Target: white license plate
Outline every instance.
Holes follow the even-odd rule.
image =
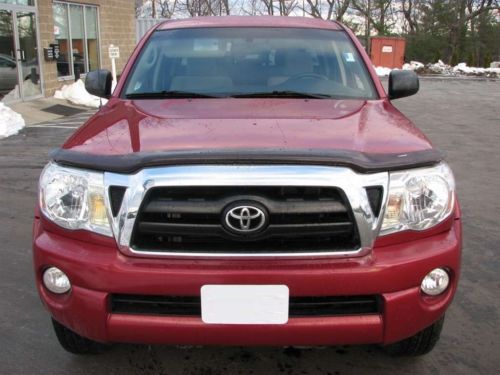
[[[203,323],[214,324],[285,324],[288,320],[289,296],[289,288],[285,285],[204,285],[201,289],[201,297],[202,317]]]

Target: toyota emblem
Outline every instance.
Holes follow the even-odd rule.
[[[239,205],[227,208],[224,215],[224,226],[231,231],[240,234],[250,234],[261,230],[267,222],[267,214],[265,210],[251,204]]]

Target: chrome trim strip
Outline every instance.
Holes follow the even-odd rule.
[[[365,187],[379,185],[384,187],[382,207],[385,207],[388,187],[388,173],[361,174],[345,167],[293,165],[193,165],[189,166],[174,166],[147,168],[130,175],[105,172],[104,177],[107,209],[114,235],[121,252],[126,255],[146,257],[201,258],[293,258],[316,257],[350,257],[361,256],[370,252],[379,231],[383,215],[383,210],[376,218],[371,209]],[[139,251],[130,246],[131,235],[140,206],[148,190],[154,187],[173,186],[250,186],[330,186],[342,189],[350,203],[358,229],[361,245],[359,249],[352,251],[284,253],[203,253]],[[113,217],[109,200],[109,186],[123,186],[127,187],[118,216]]]

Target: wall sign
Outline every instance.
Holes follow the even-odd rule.
[[[59,44],[49,44],[49,47],[47,48],[43,48],[44,53],[44,57],[45,61],[53,61],[58,59],[60,55],[60,53]]]
[[[116,46],[110,45],[108,49],[109,57],[111,59],[117,59],[120,57],[119,48],[120,47]]]
[[[60,49],[59,44],[51,44],[48,46],[50,46],[53,52],[54,59],[57,60],[59,58],[60,54]]]

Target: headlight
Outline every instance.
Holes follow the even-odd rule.
[[[48,219],[61,226],[68,229],[85,229],[108,236],[112,235],[105,204],[105,190],[103,180],[103,173],[94,172],[70,168],[62,167],[50,162],[45,168],[40,178],[40,206],[42,211]]]
[[[444,162],[434,167],[409,170],[390,173],[389,188],[386,207],[380,234],[387,234],[405,230],[424,230],[432,227],[446,219],[453,212],[455,195],[455,182],[450,168]]]

